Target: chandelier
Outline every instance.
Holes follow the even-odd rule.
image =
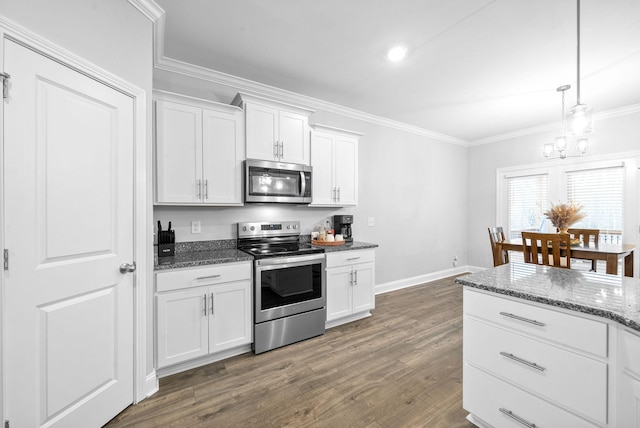
[[[589,139],[583,135],[591,132],[593,127],[591,116],[591,109],[585,104],[581,104],[580,93],[580,0],[577,0],[577,75],[576,82],[577,98],[576,105],[572,107],[569,113],[569,125],[570,133],[576,137],[576,149],[579,154],[570,156],[567,153],[568,142],[566,133],[567,129],[565,122],[565,91],[570,89],[570,85],[564,85],[557,88],[557,91],[562,93],[562,136],[556,138],[555,144],[551,143],[544,144],[543,153],[546,158],[550,159],[555,150],[558,152],[558,158],[563,159],[570,157],[578,157],[583,155],[588,151]]]
[[[546,158],[549,159],[557,158],[564,159],[568,157],[578,157],[584,155],[588,149],[588,139],[584,137],[578,137],[576,143],[576,148],[579,154],[571,156],[567,155],[568,141],[566,130],[567,130],[565,118],[565,92],[572,87],[569,85],[564,85],[557,88],[557,91],[562,93],[561,121],[562,127],[562,135],[556,138],[554,143],[546,143],[543,148],[543,153]],[[558,151],[558,156],[552,158],[554,151]]]

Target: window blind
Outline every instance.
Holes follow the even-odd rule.
[[[548,204],[548,173],[533,175],[506,177],[507,183],[506,187],[507,193],[507,220],[506,231],[509,239],[520,238],[522,231],[536,231],[541,230],[544,224],[545,218],[543,214]]]
[[[600,230],[601,240],[617,242],[623,230],[624,204],[624,166],[611,167],[566,172],[567,192],[567,200],[583,205],[582,212],[586,214],[585,218],[572,226],[578,228],[591,228]]]

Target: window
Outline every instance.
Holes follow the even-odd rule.
[[[620,165],[612,167],[593,169],[570,171],[566,171],[566,179],[567,201],[575,201],[583,205],[583,211],[587,216],[573,227],[579,228],[587,228],[600,229],[600,240],[607,242],[619,242],[623,227],[624,203],[624,167]]]
[[[507,219],[506,230],[508,239],[519,238],[522,231],[534,231],[543,230],[545,219],[544,212],[548,204],[548,173],[532,175],[506,177],[506,183],[507,199],[506,203],[507,211]]]

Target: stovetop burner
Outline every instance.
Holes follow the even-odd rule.
[[[283,222],[267,223],[254,222],[250,223],[238,223],[238,237],[237,248],[251,255],[256,259],[260,259],[270,257],[285,257],[308,254],[323,253],[323,249],[299,242],[300,232],[300,226],[299,222]]]

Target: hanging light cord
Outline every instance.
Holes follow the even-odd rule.
[[[577,83],[577,104],[580,104],[580,0],[577,0]],[[564,92],[563,95],[564,98]]]

